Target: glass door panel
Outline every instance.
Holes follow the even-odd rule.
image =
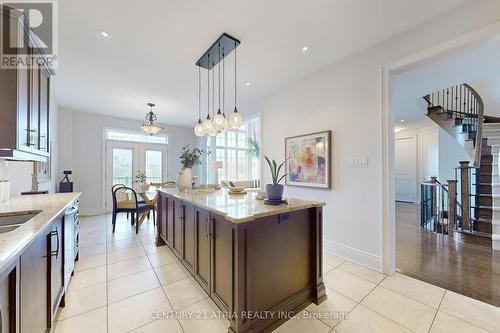
[[[163,182],[163,152],[155,150],[145,150],[145,172],[148,183],[158,183]]]
[[[116,148],[112,148],[112,185],[119,184],[124,184],[125,186],[132,187],[133,173],[133,149]]]

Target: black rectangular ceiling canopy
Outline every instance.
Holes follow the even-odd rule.
[[[197,66],[210,70],[218,64],[221,60],[235,49],[240,43],[240,41],[225,33],[223,33],[212,45],[201,57],[196,63]],[[220,50],[218,49],[220,44]]]

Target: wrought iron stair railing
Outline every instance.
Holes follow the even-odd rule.
[[[484,111],[484,104],[480,96],[472,87],[465,83],[454,86],[434,92],[423,97],[428,104],[428,108],[437,107],[442,108],[442,112],[446,113],[457,120],[457,124],[463,125],[463,129],[469,133],[474,143],[474,152],[473,165],[479,168],[481,161],[481,146],[483,135]]]

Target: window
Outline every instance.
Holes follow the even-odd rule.
[[[207,137],[207,149],[212,152],[208,157],[207,169],[208,183],[214,182],[215,174],[217,171],[219,180],[251,180],[260,178],[260,173],[259,150],[260,146],[259,131],[259,118],[255,118],[248,121],[238,129],[219,134],[215,137]],[[215,170],[213,166],[215,161],[222,162],[222,168]]]
[[[152,136],[136,131],[130,131],[119,129],[106,129],[106,139],[111,140],[121,141],[136,142],[149,143],[168,144],[168,138],[165,134],[161,135],[156,135]]]

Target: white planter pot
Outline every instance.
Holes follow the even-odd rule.
[[[142,183],[141,184],[141,192],[147,192],[149,189],[150,185],[148,183],[144,182]]]
[[[181,169],[178,174],[176,182],[176,185],[179,190],[183,190],[191,187],[191,179],[192,175],[191,174],[191,170],[188,168],[184,168],[186,169]]]

